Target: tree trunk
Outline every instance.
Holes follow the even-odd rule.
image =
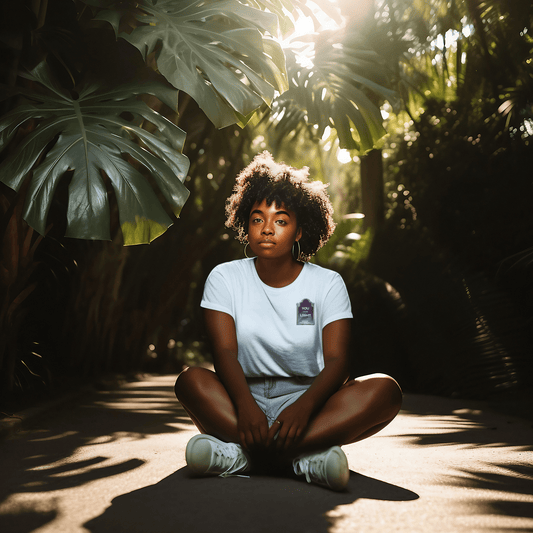
[[[362,157],[360,166],[361,176],[362,210],[365,215],[364,230],[370,228],[377,231],[382,225],[384,220],[384,196],[383,173],[382,153],[381,149],[373,149],[366,155]]]

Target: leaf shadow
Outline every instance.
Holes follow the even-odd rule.
[[[530,498],[533,479],[533,466],[526,464],[496,463],[491,466],[493,471],[484,471],[469,469],[463,469],[459,471],[458,475],[449,477],[449,481],[458,486],[481,490],[488,494],[492,491],[496,495],[488,498],[480,505],[479,512],[489,515],[496,515],[517,518],[522,520],[533,518],[533,506]],[[506,497],[502,498],[500,493],[505,493]]]
[[[128,458],[119,462],[113,457],[99,455],[87,458],[79,455],[81,449],[98,449],[99,444],[109,444],[121,438],[136,440],[147,438],[151,435],[180,432],[176,424],[193,425],[187,414],[176,402],[172,389],[165,385],[145,387],[134,383],[117,390],[105,390],[97,391],[75,403],[65,405],[40,417],[24,430],[0,443],[0,469],[2,476],[0,487],[0,504],[13,494],[57,491],[81,486],[95,480],[115,476],[142,466],[146,462],[138,458]]]
[[[427,431],[423,433],[402,435],[412,440],[413,444],[425,446],[441,446],[458,445],[492,447],[516,447],[525,452],[533,452],[531,425],[529,421],[516,417],[512,413],[500,412],[492,408],[488,402],[447,398],[444,402],[441,397],[426,395],[405,395],[401,413],[405,415],[425,418],[427,422],[426,430],[432,426],[439,431]]]
[[[29,533],[38,529],[53,521],[59,513],[57,509],[50,506],[43,508],[35,507],[35,503],[27,503],[17,506],[9,512],[0,514],[0,531],[11,533]]]
[[[451,468],[445,478],[445,485],[462,489],[470,489],[479,496],[470,499],[470,508],[479,516],[486,515],[524,520],[533,518],[533,506],[530,498],[533,479],[532,444],[533,432],[530,418],[522,418],[504,406],[494,406],[491,402],[448,398],[444,400],[438,396],[424,395],[406,395],[402,411],[403,416],[416,418],[422,431],[401,434],[411,446],[426,448],[439,447],[448,449],[442,449],[442,460],[448,460]],[[477,458],[471,464],[461,459],[459,455],[466,450],[477,450],[479,454],[468,456]]]

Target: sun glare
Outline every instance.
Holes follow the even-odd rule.
[[[345,164],[350,162],[352,161],[352,157],[349,151],[345,149],[341,149],[339,148],[336,155],[337,159],[341,164]]]
[[[342,22],[342,18],[339,11],[335,17],[333,11],[337,9],[332,0],[321,0],[320,2],[316,1],[307,1],[306,5],[312,12],[314,16],[307,16],[300,12],[294,16],[290,15],[294,25],[294,29],[287,33],[282,39],[281,44],[283,48],[290,48],[295,52],[297,62],[307,68],[311,68],[313,64],[314,54],[314,44],[305,38],[307,36],[316,34],[322,31],[333,30],[338,30],[341,26]]]
[[[339,22],[335,20],[323,10],[318,2],[309,1],[305,3],[313,13],[315,20],[310,16],[306,16],[301,13],[295,18],[293,18],[294,26],[294,31],[287,35],[284,41],[294,40],[300,37],[326,30],[334,30],[340,27]],[[329,11],[334,7],[330,0],[328,10]]]

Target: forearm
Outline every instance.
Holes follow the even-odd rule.
[[[301,398],[312,410],[312,414],[316,413],[339,388],[346,380],[349,376],[348,346],[350,334],[350,321],[346,319],[342,319],[331,323],[324,327],[323,332],[324,369],[320,373],[306,393]]]
[[[235,325],[232,317],[228,314],[212,310],[207,309],[204,311],[207,329],[212,342],[214,357],[214,364],[217,375],[226,389],[237,410],[244,404],[249,405],[253,400],[241,365],[238,360],[238,348]]]
[[[237,354],[229,350],[225,350],[215,355],[214,360],[215,371],[225,387],[237,410],[253,401],[255,401],[252,396],[242,368],[237,358]]]
[[[237,429],[241,445],[247,449],[266,443],[268,431],[268,423],[266,417],[257,404],[251,393],[242,367],[238,360],[238,348],[235,325],[232,317],[228,314],[210,310],[206,310],[205,314],[208,331],[213,342],[214,354],[214,362],[216,373],[224,386],[236,410],[237,420]]]
[[[277,449],[288,449],[302,437],[312,417],[319,412],[322,407],[344,382],[348,376],[347,366],[344,357],[329,357],[325,363],[325,367],[316,378],[308,390],[294,403],[290,405],[278,416],[280,427],[278,436],[275,445]],[[275,435],[274,423],[268,435],[268,443],[272,443]]]
[[[266,417],[257,404],[251,393],[242,368],[237,358],[236,353],[230,352],[221,353],[221,357],[215,357],[215,369],[218,375],[225,387],[235,407],[237,416],[237,427],[240,443],[245,449],[250,450],[258,446],[264,446],[267,440],[268,430],[268,423]]]
[[[338,357],[329,358],[325,363],[325,367],[316,378],[310,388],[299,398],[304,402],[308,403],[313,413],[316,413],[339,388],[346,380],[349,376],[349,371],[347,362],[345,357]]]

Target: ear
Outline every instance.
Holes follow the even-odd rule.
[[[297,231],[297,233],[295,239],[296,242],[300,240],[302,236],[302,229],[300,226]]]

